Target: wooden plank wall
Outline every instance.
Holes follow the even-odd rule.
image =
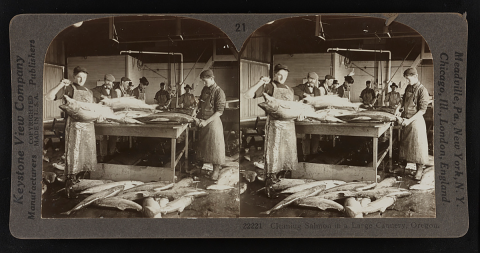
[[[266,63],[270,63],[271,59],[271,45],[270,38],[266,37],[261,37],[259,38],[250,38],[246,44],[245,43],[245,48],[242,52],[241,59],[243,59],[260,62]]]
[[[48,65],[46,63],[44,66],[43,92],[44,94],[57,85],[63,78],[63,70],[61,66]],[[52,101],[47,101],[43,96],[43,120],[47,120],[55,118],[59,118],[61,115],[61,111],[58,107],[62,104],[62,100]]]
[[[320,54],[278,54],[274,55],[274,65],[279,64],[287,65],[290,71],[287,79],[286,84],[293,87],[299,84],[303,83],[303,79],[307,77],[307,72],[315,72],[319,75],[319,79],[323,80],[326,75],[333,73],[332,68],[332,58],[331,53],[324,53]]]
[[[261,76],[269,76],[269,65],[265,63],[258,63],[242,60],[241,59],[240,66],[240,89],[242,92],[247,90],[248,88],[252,86],[259,80]],[[258,108],[258,103],[265,101],[263,98],[250,99],[246,99],[240,96],[240,120],[249,119],[253,119],[259,116],[265,116],[265,112],[259,107]]]
[[[47,51],[45,58],[45,63],[47,63],[61,66],[65,66],[65,54],[64,45],[63,41],[56,39],[54,39],[51,43]]]

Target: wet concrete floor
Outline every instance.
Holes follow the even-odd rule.
[[[254,182],[247,183],[247,190],[240,196],[241,208],[240,217],[317,217],[321,218],[340,217],[346,217],[343,212],[331,209],[323,210],[313,208],[301,207],[290,205],[267,215],[259,214],[270,209],[283,199],[289,196],[288,194],[281,194],[272,199],[266,197],[265,190],[257,191],[266,184],[257,178]],[[383,213],[378,212],[364,215],[364,218],[399,217],[435,217],[436,212],[435,201],[435,190],[409,190],[413,194],[407,197],[398,198],[394,204]],[[418,183],[412,175],[413,171],[405,170],[393,161],[386,160],[378,167],[378,182],[388,177],[396,177],[399,182],[396,187],[407,189],[411,186]],[[242,152],[240,160],[240,169],[256,171],[258,173],[263,171],[254,166],[254,162],[262,162],[263,150],[256,147],[250,147],[248,153]],[[433,156],[430,156],[431,163],[426,167],[433,166]],[[324,160],[333,158],[324,157],[316,160],[326,161]],[[389,173],[388,167],[391,167],[394,173]],[[337,200],[338,203],[343,205],[344,200]],[[240,182],[247,182],[243,177]],[[399,155],[394,153],[394,159]],[[243,158],[247,155],[247,159]],[[308,162],[315,162],[311,160]]]
[[[63,212],[68,211],[84,199],[90,195],[80,195],[75,199],[68,199],[64,191],[57,192],[63,188],[65,184],[56,180],[55,182],[47,185],[47,190],[42,197],[42,218],[140,218],[144,217],[143,213],[133,210],[120,210],[104,207],[98,207],[91,205],[81,209],[68,215],[60,214]],[[206,190],[209,195],[196,198],[190,206],[180,213],[173,213],[162,215],[162,218],[197,218],[220,217],[238,217],[240,207],[238,187],[233,189],[220,191]],[[176,168],[176,177],[178,181],[186,177],[191,177],[200,182],[196,185],[197,188],[204,189],[215,182],[207,177],[207,171],[196,168],[196,165],[190,163],[189,168],[190,174],[186,172],[185,168]],[[61,161],[61,157],[64,153],[63,148],[55,149],[49,148],[46,155],[50,160],[49,162],[43,161],[43,170],[54,172],[61,177],[63,171],[53,168],[52,163]],[[124,151],[111,158],[112,163],[120,163],[124,164],[130,161],[138,160],[142,155],[135,152]],[[150,166],[158,166],[166,162],[153,159],[154,156],[150,156],[150,158],[141,162]],[[227,157],[227,162],[231,162],[238,158],[238,153],[236,157]],[[138,200],[137,203],[142,205],[142,200]],[[181,164],[186,164],[183,160]]]

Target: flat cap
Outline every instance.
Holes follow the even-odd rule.
[[[206,70],[202,72],[201,71],[200,78],[200,79],[204,79],[214,77],[213,71],[209,69],[207,70]]]
[[[105,81],[109,81],[114,82],[115,80],[114,76],[111,74],[106,74],[104,78]]]
[[[285,70],[285,71],[289,72],[289,70],[287,66],[286,65],[278,64],[276,66],[275,64],[274,71],[276,73],[281,70]]]
[[[74,68],[73,73],[75,77],[78,73],[83,72],[87,74],[88,74],[87,69],[83,67],[78,66]]]
[[[405,70],[403,75],[405,76],[414,75],[418,74],[417,70],[415,69],[417,68],[409,68]]]

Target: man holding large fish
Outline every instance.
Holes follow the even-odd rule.
[[[266,192],[268,197],[273,197],[274,191],[272,186],[277,180],[276,176],[277,172],[294,170],[298,164],[295,127],[294,119],[285,120],[276,119],[267,114],[265,146],[264,152],[266,175]],[[274,68],[274,74],[273,81],[268,77],[261,77],[257,83],[242,94],[247,98],[257,98],[263,96],[264,93],[278,100],[293,101],[294,97],[293,89],[285,84],[289,71],[287,66],[278,63]],[[303,120],[305,116],[299,115],[298,119]]]
[[[199,111],[197,116],[200,120],[197,126],[200,128],[199,143],[197,153],[204,163],[213,163],[213,172],[210,179],[216,180],[218,179],[221,165],[225,163],[225,145],[223,131],[223,126],[220,117],[223,113],[226,103],[226,97],[224,92],[216,83],[214,79],[214,75],[212,70],[205,70],[200,74],[200,78],[205,85],[202,89],[198,106]]]
[[[414,68],[409,68],[404,71],[404,76],[408,84],[405,91],[401,105],[403,109],[402,117],[398,117],[397,120],[403,127],[402,136],[402,140],[400,144],[400,158],[405,160],[408,163],[416,163],[417,167],[417,171],[415,177],[416,180],[420,180],[423,172],[423,167],[428,161],[428,145],[426,127],[425,121],[423,117],[427,109],[429,96],[427,89],[419,82],[417,70]]]
[[[65,173],[66,177],[65,188],[67,192],[67,196],[70,198],[74,197],[72,187],[77,181],[77,176],[82,172],[87,172],[95,170],[96,164],[96,147],[94,122],[81,122],[77,121],[71,117],[67,117],[65,132],[65,152],[66,160]],[[78,66],[73,69],[73,75],[74,79],[73,84],[69,79],[64,79],[56,86],[45,95],[46,100],[51,101],[64,98],[64,95],[78,101],[89,103],[94,103],[93,92],[84,86],[88,73],[85,68]]]

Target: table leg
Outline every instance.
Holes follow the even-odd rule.
[[[171,140],[171,167],[173,174],[172,182],[175,182],[175,170],[176,162],[175,164],[176,158],[176,140],[177,139],[173,138]]]
[[[185,156],[186,164],[188,164],[188,153],[189,137],[189,129],[187,126],[187,129],[185,131],[186,134],[185,139]]]
[[[389,135],[390,133],[389,138],[389,158],[391,159],[393,156],[392,144],[393,142],[393,126],[390,126],[389,129]]]
[[[376,178],[377,174],[378,160],[378,139],[377,137],[373,137],[373,163],[372,161],[374,172],[375,170],[375,182],[377,181]]]

